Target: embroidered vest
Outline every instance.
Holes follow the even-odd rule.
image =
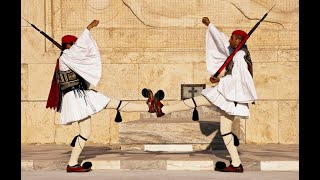
[[[241,50],[245,51],[246,55],[245,53],[244,59],[246,62],[248,66],[248,69],[252,77],[253,77],[253,73],[252,62],[251,57],[246,45],[245,45],[239,50]],[[231,74],[234,62],[233,64],[233,61],[230,61],[228,65],[226,67],[226,71],[225,75]]]
[[[65,94],[70,91],[76,89],[78,89],[83,90],[88,89],[84,79],[73,71],[72,70],[62,71],[58,70],[56,75],[58,82],[60,90]]]

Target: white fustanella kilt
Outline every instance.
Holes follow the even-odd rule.
[[[226,112],[227,114],[232,115],[238,116],[242,118],[246,119],[250,117],[250,113],[248,103],[237,103],[236,107],[234,101],[230,101],[225,98],[218,90],[218,86],[214,86],[216,87],[210,87],[202,90],[201,94],[207,98],[211,103],[218,107],[222,110]]]
[[[105,108],[108,103],[110,102],[110,98],[94,90],[90,89],[88,90],[80,91],[74,90],[69,92],[64,95],[61,104],[61,108],[60,123],[63,124],[67,124],[84,119],[100,111]]]

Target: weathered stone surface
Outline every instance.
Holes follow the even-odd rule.
[[[116,65],[112,64],[104,64],[103,66],[103,70],[101,78],[98,85],[95,89],[99,91],[105,95],[111,98],[119,99],[124,100],[137,100],[139,95],[142,93],[140,91],[138,95],[138,65],[132,64],[120,64]]]
[[[45,18],[45,5],[46,1],[32,0],[22,0],[21,3],[21,17],[22,17],[31,23],[37,26],[38,27],[44,27],[45,25],[44,16]],[[21,26],[27,26],[31,27],[32,26],[25,21],[26,20],[21,19]],[[36,31],[34,28],[33,31]]]
[[[97,160],[87,160],[90,161],[92,163],[92,167],[90,168],[95,169],[108,169],[119,170],[120,168],[120,160],[105,160],[101,161]]]
[[[105,109],[95,114],[90,118],[91,124],[92,132],[89,139],[88,138],[87,144],[119,144],[119,135],[118,124],[114,120],[116,114],[116,110],[109,110]],[[55,120],[56,127],[55,138],[55,143],[60,144],[70,144],[74,136],[78,135],[80,131],[79,126],[77,122],[67,125],[60,125],[60,113],[55,113],[57,114]],[[122,123],[134,121],[140,118],[140,114],[136,112],[121,112],[122,119],[123,119]]]
[[[187,64],[163,64],[145,65],[143,64],[139,66],[139,83],[140,87],[145,87],[150,89],[156,92],[161,89],[165,92],[165,96],[167,100],[174,99],[180,99],[181,95],[180,93],[181,89],[181,83],[183,82],[187,84],[192,84],[192,73],[193,65]]]
[[[52,160],[48,161],[50,160],[38,160],[33,162],[34,169],[37,170],[48,170],[46,171],[57,170],[61,171],[64,170],[65,172],[66,164],[68,163],[67,159],[63,161],[61,160],[55,160],[57,161]]]
[[[43,64],[28,64],[28,96],[29,100],[44,100],[46,101],[48,97],[50,89],[55,66],[55,64],[49,64],[51,65]]]
[[[62,125],[60,124],[56,125],[55,134],[54,139],[55,137],[55,143],[58,144],[70,144],[75,136],[79,135],[79,131],[80,132],[78,123],[73,123],[69,125]],[[91,141],[91,138],[90,139]]]
[[[28,100],[28,64],[22,64],[21,67],[21,100]]]
[[[175,118],[160,118],[154,119],[150,118],[148,119],[140,120],[132,122],[124,123],[120,124],[119,128],[120,143],[124,145],[155,144],[186,144],[184,145],[191,144],[202,144],[206,145],[206,149],[214,149],[216,145],[220,145],[223,143],[219,129],[219,124],[218,120],[206,120],[192,121],[191,119]]]
[[[278,50],[274,49],[269,49],[265,48],[257,49],[252,50],[252,47],[250,46],[248,46],[248,48],[250,52],[251,59],[253,63],[254,73],[256,72],[256,68],[255,68],[257,64],[261,63],[265,63],[276,62],[278,61]]]
[[[159,51],[150,52],[148,51],[137,52],[132,49],[127,49],[129,50],[122,49],[119,51],[113,50],[115,51],[108,51],[101,48],[102,60],[103,63],[120,64],[164,64],[187,63],[191,63],[195,62],[199,63],[201,62],[205,62],[205,51],[204,47],[201,51],[188,51],[187,49],[183,49],[171,52]]]
[[[284,144],[299,144],[299,102],[297,101],[284,101],[279,103],[279,110],[280,108],[279,115],[279,143]]]
[[[166,160],[141,160],[128,159],[124,161],[122,161],[120,162],[120,166],[122,170],[136,170],[134,169],[143,170],[166,170]]]
[[[48,143],[54,143],[55,132],[54,115],[55,115],[53,111],[45,108],[46,104],[47,103],[41,102],[22,102],[21,105],[21,118],[22,124],[21,122],[22,127],[21,132],[22,135],[21,142],[26,144],[35,143],[41,143],[39,144]]]
[[[203,42],[205,35],[206,27],[201,24],[201,17],[211,14],[221,14],[221,16],[210,17],[213,22],[229,35],[234,29],[239,28],[249,31],[257,21],[251,21],[245,17],[247,13],[252,17],[257,17],[257,12],[268,11],[267,5],[260,6],[260,3],[249,3],[255,11],[247,12],[244,15],[240,10],[245,8],[240,5],[222,1],[201,3],[197,1],[196,3],[191,1],[181,3],[172,10],[170,5],[178,2],[168,2],[156,1],[151,4],[146,1],[131,1],[127,0],[122,2],[114,1],[102,4],[94,1],[88,2],[64,1],[55,1],[53,8],[55,13],[52,17],[54,24],[52,25],[54,34],[56,34],[60,37],[70,31],[78,35],[91,19],[100,17],[101,21],[100,29],[96,29],[97,41],[103,49],[108,48],[117,48],[128,49],[137,48],[141,50],[172,49],[197,49],[204,46]],[[278,47],[281,44],[287,45],[288,40],[283,40],[279,38],[279,32],[286,28],[290,28],[291,23],[298,23],[298,16],[295,10],[298,6],[293,5],[287,8],[280,10],[287,13],[274,13],[268,17],[270,23],[262,23],[255,33],[258,38],[251,42],[253,46],[261,45]],[[58,19],[68,12],[68,17],[60,20]],[[271,34],[266,34],[266,32],[261,30],[266,29]],[[130,32],[122,27],[131,28]],[[235,11],[226,11],[233,7]],[[187,4],[192,4],[192,11]],[[166,7],[159,12],[159,7]],[[210,9],[206,9],[207,6],[214,7]],[[270,42],[270,36],[274,39]],[[70,6],[72,6],[72,10],[70,13]],[[280,39],[284,43],[279,43]],[[122,21],[125,17],[126,21]],[[159,3],[159,6],[154,5]],[[182,13],[187,11],[187,14]]]
[[[254,80],[256,88],[258,99],[268,99],[272,100],[291,99],[298,99],[299,93],[299,67],[298,62],[283,62],[279,63],[260,63],[255,64],[254,71]]]
[[[24,160],[26,161],[21,161],[21,171],[33,171],[34,170],[33,165],[33,160]]]
[[[30,27],[22,27],[21,30],[21,62],[23,63],[27,63],[34,62],[43,63],[43,61],[44,57],[42,56],[45,52],[45,42],[46,38],[36,30],[34,28]],[[44,28],[42,27],[37,27],[40,28]]]
[[[270,161],[262,161],[261,164],[261,170],[264,171],[299,171],[299,162],[297,161]]]
[[[149,152],[161,152],[165,151],[170,152],[193,152],[193,146],[189,144],[188,145],[186,144],[145,144],[144,147],[144,151]]]
[[[284,61],[285,62],[298,62],[299,60],[299,49],[287,49],[289,50],[283,49],[285,50],[279,50],[278,53],[278,61],[280,62]]]
[[[194,84],[206,84],[206,88],[213,86],[209,79],[210,79],[210,75],[208,74],[207,67],[205,62],[205,58],[204,57],[203,62],[195,64],[194,63],[193,78]]]
[[[214,168],[213,160],[212,162],[211,160],[205,161],[176,161],[168,160],[167,163],[167,170],[213,170]]]
[[[246,143],[256,143],[260,144],[267,143],[279,143],[279,123],[278,119],[279,113],[279,103],[276,101],[258,101],[257,100],[256,105],[252,105],[250,106],[251,112],[251,118],[246,120]]]

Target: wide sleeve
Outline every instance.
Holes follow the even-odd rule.
[[[208,72],[211,76],[216,73],[228,57],[233,51],[231,47],[230,46],[229,39],[224,33],[219,31],[212,23],[210,23],[207,30],[206,35],[206,60],[207,70]]]
[[[65,49],[60,57],[61,60],[71,69],[91,84],[95,86],[97,85],[101,77],[102,68],[101,61],[100,53],[96,43],[88,29],[85,29],[82,33],[77,40],[74,45],[72,45],[70,49]]]
[[[245,52],[241,50],[236,53],[233,59],[234,64],[230,75],[227,75],[221,78],[220,81],[217,86],[218,86],[218,91],[227,99],[231,101],[233,101],[241,103],[248,103],[253,102],[257,100],[257,96],[255,87],[253,79],[248,69],[248,66],[244,59]]]

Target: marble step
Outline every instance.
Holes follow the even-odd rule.
[[[146,144],[145,143],[143,151],[154,152],[193,152],[193,146],[188,144]]]
[[[219,149],[224,148],[224,144],[219,130],[219,122],[217,119],[193,121],[192,119],[184,118],[151,118],[147,119],[143,119],[131,122],[128,122],[119,124],[119,134],[121,149],[128,150],[130,149],[143,150],[145,149],[145,145],[192,145],[192,150],[198,150]]]
[[[183,151],[190,151],[190,145],[192,146],[192,151],[205,150],[226,149],[220,132],[220,112],[216,109],[218,108],[202,106],[197,108],[199,116],[199,120],[197,122],[192,120],[193,109],[167,114],[159,118],[155,113],[142,113],[140,119],[135,121],[127,122],[119,124],[119,140],[121,145],[121,149],[126,150],[151,150],[145,147],[150,147],[150,145],[154,145],[153,150],[166,151],[172,151],[176,149],[179,149]],[[240,142],[243,143],[245,138],[244,129],[245,129],[243,124],[239,119],[234,122],[232,131],[240,138]],[[189,145],[186,149],[180,147],[184,145]]]

